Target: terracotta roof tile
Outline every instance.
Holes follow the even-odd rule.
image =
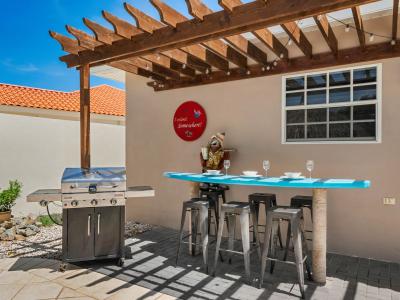
[[[67,92],[48,90],[0,83],[0,105],[18,106],[36,108],[69,111],[79,112],[80,108],[79,103],[79,91]],[[106,85],[102,85],[91,88],[91,113],[120,116],[125,116],[126,103],[125,102],[125,91]]]

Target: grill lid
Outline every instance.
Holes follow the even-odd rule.
[[[102,168],[92,168],[88,169],[76,168],[66,168],[63,174],[61,182],[62,184],[62,193],[91,193],[113,191],[125,191],[126,187],[126,171],[124,167],[104,167]]]

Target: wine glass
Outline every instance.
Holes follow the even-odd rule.
[[[224,160],[225,175],[228,175],[228,170],[230,167],[230,160]]]
[[[266,177],[268,177],[268,171],[270,168],[270,161],[268,160],[264,160],[263,163],[263,169],[264,169],[266,173]]]
[[[306,165],[306,167],[309,172],[309,177],[311,180],[311,172],[313,171],[314,167],[314,161],[312,160],[307,160]]]

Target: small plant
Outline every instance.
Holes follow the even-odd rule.
[[[20,196],[22,188],[22,184],[19,181],[15,180],[13,181],[9,181],[9,185],[8,189],[5,189],[0,192],[0,212],[4,212],[11,211],[12,206],[16,205],[15,204],[16,199]]]
[[[58,223],[60,223],[62,222],[62,218],[61,214],[52,214],[51,217],[47,215],[42,215],[38,216],[37,221],[38,221],[43,224],[42,225],[42,226],[47,227],[51,226],[57,223],[54,222],[55,221]]]

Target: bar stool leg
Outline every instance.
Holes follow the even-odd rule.
[[[300,287],[300,290],[303,300],[305,296],[304,285],[304,270],[303,259],[302,250],[301,231],[297,220],[292,220],[293,234],[294,249],[296,261],[296,266],[298,274],[298,278]]]
[[[219,223],[218,230],[216,246],[214,261],[213,276],[215,276],[217,264],[218,262],[218,256],[220,248],[221,241],[223,232],[224,221],[223,220],[225,219],[225,212],[222,210],[221,209],[219,217],[222,222]]]
[[[200,210],[199,214],[201,233],[202,244],[203,262],[205,270],[205,271],[208,275],[208,208],[204,206],[200,208]]]
[[[264,235],[264,242],[262,250],[261,261],[260,279],[259,284],[259,288],[261,288],[263,283],[266,266],[268,253],[269,252],[271,236],[272,228],[272,217],[270,217],[267,213],[266,220],[266,225]]]
[[[291,222],[288,222],[288,226],[286,240],[285,252],[284,253],[283,261],[286,261],[287,259],[289,249],[290,245],[291,235]]]
[[[186,214],[187,209],[185,205],[184,204],[182,208],[181,223],[179,235],[179,238],[177,250],[176,259],[176,264],[177,266],[178,262],[180,252],[181,244],[183,237],[183,230],[185,222]]]
[[[191,209],[192,223],[192,254],[193,256],[197,255],[198,251],[199,244],[198,241],[199,223],[199,210],[197,209]]]
[[[272,228],[271,247],[271,257],[276,259],[277,258],[276,251],[278,236],[278,234],[279,220],[273,220],[272,224]],[[271,260],[270,273],[272,274],[274,270],[275,265],[275,261]]]
[[[308,280],[312,281],[313,280],[311,270],[310,257],[310,253],[308,248],[307,241],[305,237],[304,231],[302,229],[301,233],[303,246],[305,250],[305,254],[307,257],[307,259],[305,261],[305,265],[307,273],[308,279]]]
[[[278,225],[278,237],[281,250],[282,249],[283,249],[282,237],[281,233],[280,222]]]
[[[250,203],[250,207],[254,207],[253,208],[255,214],[256,220],[255,222],[253,217],[252,223],[253,221],[253,242],[256,241],[256,235],[255,228],[257,227],[258,230],[258,226],[259,222],[258,223],[259,217],[259,210],[260,206],[258,202],[251,201]]]
[[[227,218],[228,222],[228,250],[234,250],[235,229],[236,227],[236,215],[232,214],[228,214]],[[230,252],[228,252],[228,261],[230,265],[232,261],[232,253]]]
[[[240,219],[241,231],[243,250],[245,269],[245,273],[248,281],[250,282],[251,279],[250,274],[251,276],[250,265],[250,247],[249,226],[249,213],[243,210],[240,214]]]
[[[252,241],[256,243],[257,251],[259,259],[261,259],[261,252],[259,236],[258,227],[258,213],[255,207],[251,204],[250,203],[251,214],[253,225],[253,238],[255,239]]]

